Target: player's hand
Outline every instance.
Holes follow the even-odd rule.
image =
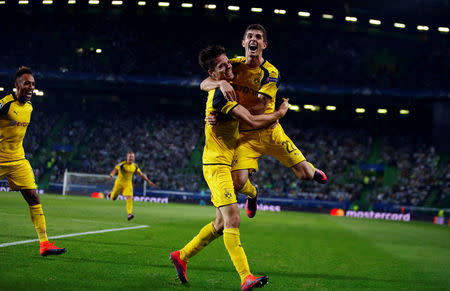
[[[113,177],[110,175],[108,179],[111,180],[112,180]]]
[[[290,104],[289,103],[289,98],[283,98],[284,101],[283,102],[280,106],[278,110],[278,112],[280,112],[282,118],[285,114],[286,114]]]
[[[150,181],[148,182],[149,186],[154,187],[156,187],[156,183],[155,185],[154,183]]]
[[[227,81],[226,80],[222,80],[219,87],[225,98],[229,101],[237,101],[237,98],[236,93],[234,89],[231,84]]]
[[[206,116],[206,120],[210,126],[211,124],[212,128],[214,126],[217,124],[217,113],[215,112],[211,112],[210,115]]]

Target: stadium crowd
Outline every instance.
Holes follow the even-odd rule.
[[[64,118],[60,129],[51,132],[59,116],[43,120],[41,114],[35,114],[32,120],[38,120],[42,127],[29,128],[31,132],[25,140],[25,148],[30,157],[38,178],[45,172],[50,173],[50,183],[62,183],[65,169],[74,172],[108,174],[117,163],[125,159],[126,151],[133,150],[136,154],[136,162],[140,167],[160,189],[190,191],[208,191],[202,175],[200,156],[195,157],[194,151],[202,151],[203,143],[203,119],[188,117],[175,117],[162,113],[150,115],[122,112],[114,115],[100,114],[92,118],[80,119],[74,116]],[[314,182],[297,180],[292,172],[272,157],[262,157],[259,162],[259,170],[251,179],[260,187],[263,197],[283,197],[313,200],[346,201],[357,201],[365,191],[369,191],[369,198],[372,203],[379,202],[394,204],[423,205],[431,193],[436,192],[436,201],[443,200],[448,193],[449,177],[449,167],[438,167],[440,157],[428,143],[411,135],[407,136],[384,136],[379,156],[380,164],[396,168],[398,173],[395,183],[391,186],[384,186],[382,176],[368,178],[366,173],[358,168],[358,164],[367,162],[375,138],[369,129],[339,127],[331,125],[302,128],[295,120],[282,121],[285,131],[309,161],[326,172],[332,182],[322,186]],[[41,143],[47,137],[51,137],[52,143],[48,143],[48,148],[35,146],[37,142]],[[135,178],[136,187],[142,187],[142,181]],[[87,117],[93,114],[82,114]]]

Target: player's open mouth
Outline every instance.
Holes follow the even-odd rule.
[[[257,45],[252,44],[250,45],[249,46],[249,50],[253,52],[255,52],[257,49]]]

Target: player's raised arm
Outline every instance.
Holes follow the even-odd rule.
[[[156,186],[143,172],[139,172],[140,177],[146,181],[151,187],[156,187]]]
[[[272,124],[285,115],[289,107],[288,98],[283,98],[284,102],[280,105],[279,110],[268,114],[253,115],[244,107],[239,105],[232,109],[230,113],[232,117],[238,120],[247,124],[252,128],[261,128],[266,127]]]
[[[112,179],[114,175],[115,176],[117,173],[117,169],[115,168],[110,172],[109,177],[109,179]]]
[[[235,90],[229,82],[225,80],[215,80],[210,77],[209,77],[202,81],[200,85],[200,89],[207,92],[216,88],[219,88],[222,92],[225,97],[228,101],[236,101],[237,99]]]

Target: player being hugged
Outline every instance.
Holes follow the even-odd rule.
[[[132,213],[133,207],[133,188],[132,179],[134,174],[137,174],[143,179],[152,187],[156,186],[139,168],[134,162],[135,160],[135,155],[133,151],[129,151],[126,157],[126,161],[121,162],[111,171],[110,176],[110,180],[118,172],[118,176],[115,182],[113,190],[108,195],[112,200],[116,200],[119,194],[121,194],[126,197],[126,207],[128,216],[127,217],[129,221],[135,217]]]
[[[42,256],[53,255],[58,255],[66,252],[66,249],[58,247],[48,241],[46,229],[46,223],[39,196],[36,190],[35,178],[30,164],[26,158],[23,146],[23,140],[30,121],[33,108],[30,101],[35,88],[35,81],[31,69],[27,67],[20,67],[15,76],[15,83],[16,93],[8,95],[0,100],[0,180],[6,176],[11,190],[20,192],[28,204],[31,218],[36,230],[40,243],[40,253]]]

